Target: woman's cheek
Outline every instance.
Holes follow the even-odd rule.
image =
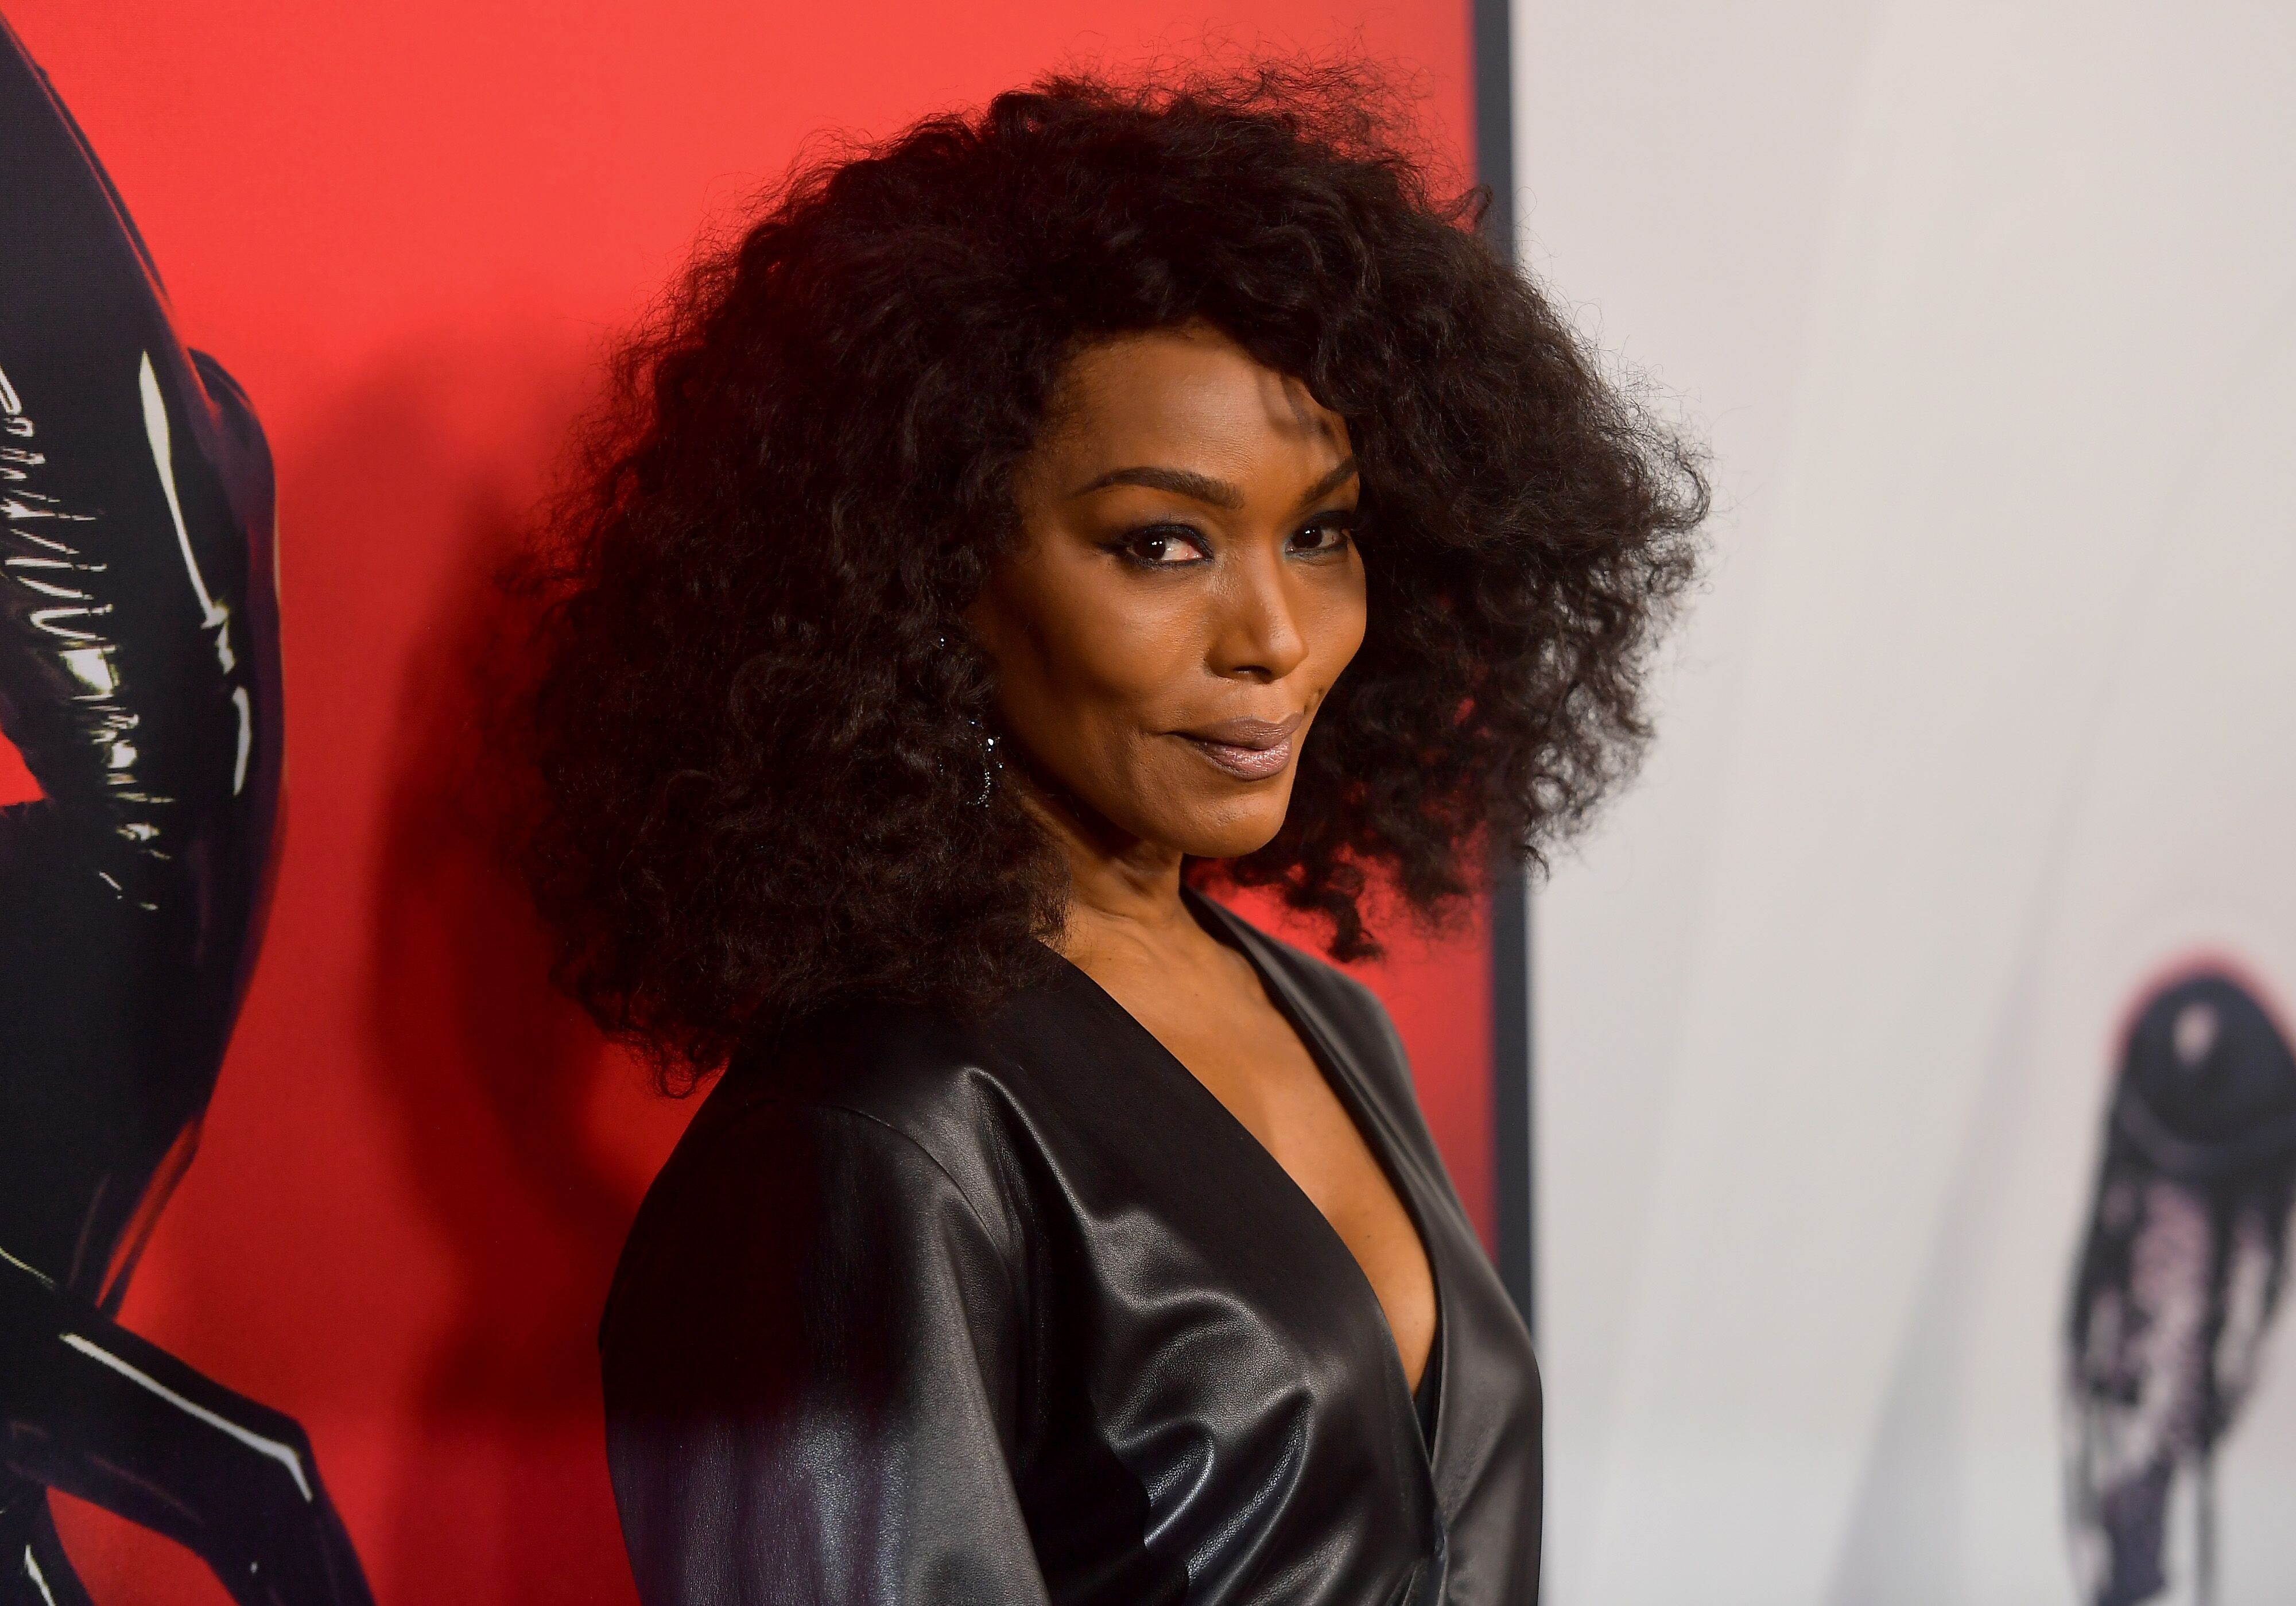
[[[1201,608],[1177,607],[1161,599],[1111,612],[1079,645],[1095,667],[1095,679],[1119,694],[1147,700],[1167,692],[1202,660]]]
[[[1344,594],[1332,598],[1316,618],[1312,650],[1319,681],[1327,688],[1360,649],[1368,623],[1360,596],[1349,597]]]

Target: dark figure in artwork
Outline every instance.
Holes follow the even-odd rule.
[[[2134,1606],[2169,1587],[2169,1557],[2179,1550],[2191,1557],[2194,1599],[2204,1606],[2214,1597],[2211,1462],[2254,1384],[2262,1341],[2284,1291],[2290,1211],[2296,1196],[2296,1057],[2269,1013],[2231,976],[2204,972],[2164,987],[2146,1002],[2127,1037],[2107,1126],[2104,1157],[2073,1297],[2068,1340],[2068,1483],[2075,1563],[2092,1606]],[[2171,1543],[2178,1486],[2188,1479],[2195,1521],[2190,1545]]]
[[[675,1084],[718,1077],[631,1230],[601,1329],[609,1463],[640,1595],[649,1605],[1352,1606],[1529,1606],[1539,1589],[1541,1398],[1529,1338],[1448,1183],[1392,1027],[1367,988],[1205,896],[1221,884],[1277,888],[1342,960],[1377,951],[1364,897],[1374,874],[1423,913],[1457,906],[1496,854],[1527,856],[1587,813],[1636,750],[1644,653],[1690,572],[1704,487],[1685,446],[1611,388],[1543,297],[1479,233],[1480,199],[1442,191],[1369,72],[1278,65],[1164,86],[1060,78],[796,172],[628,356],[623,393],[536,564],[537,675],[498,744],[530,761],[524,868],[561,943],[560,975],[603,1025],[651,1049]]]
[[[17,39],[0,24],[0,723],[45,795],[0,812],[0,1602],[54,1606],[88,1599],[58,1544],[45,1491],[65,1490],[192,1547],[245,1606],[367,1602],[361,1570],[295,1422],[224,1388],[119,1327],[112,1318],[155,1217],[190,1160],[260,939],[277,835],[283,738],[269,455],[252,412],[223,369],[176,340],[152,266],[101,168]]]

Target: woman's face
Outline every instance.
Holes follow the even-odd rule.
[[[1032,772],[1055,783],[1121,836],[1202,857],[1234,857],[1262,847],[1278,830],[1288,805],[1299,752],[1323,699],[1359,647],[1365,626],[1365,571],[1350,533],[1360,492],[1346,425],[1294,379],[1265,367],[1218,332],[1192,325],[1111,340],[1086,349],[1072,362],[1049,425],[1016,479],[1022,540],[997,567],[967,617],[998,668],[1000,717]]]

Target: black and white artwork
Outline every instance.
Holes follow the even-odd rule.
[[[2066,1336],[2066,1441],[2069,1509],[2074,1563],[2087,1606],[2136,1606],[2179,1585],[2184,1598],[2211,1606],[2218,1537],[2213,1479],[2217,1456],[2259,1385],[2259,1358],[2285,1290],[2291,1198],[2296,1198],[2296,1058],[2268,1011],[2235,975],[2212,969],[2163,985],[2143,1000],[2127,1035],[2110,1102],[2099,1176],[2078,1266]]]
[[[87,1500],[196,1551],[241,1606],[365,1606],[363,1572],[295,1422],[208,1377],[119,1323],[120,1302],[153,1224],[192,1158],[260,943],[278,840],[283,740],[270,456],[251,406],[218,363],[180,344],[155,270],[119,197],[47,80],[0,23],[0,731],[20,753],[42,795],[0,810],[0,1606],[71,1606],[89,1600],[50,1520],[51,1489]]]

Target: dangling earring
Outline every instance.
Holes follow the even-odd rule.
[[[1002,765],[998,755],[999,737],[994,733],[982,732],[980,738],[981,779],[980,790],[971,801],[974,807],[986,807],[994,789],[996,774],[1001,772]],[[979,721],[968,719],[967,723],[978,732],[982,730]]]
[[[998,756],[999,736],[983,730],[980,721],[968,717],[965,723],[978,733],[981,777],[979,791],[970,801],[973,807],[986,807],[993,791],[996,779],[1002,768],[1001,759]],[[937,637],[937,646],[945,652],[949,645],[946,634]]]

